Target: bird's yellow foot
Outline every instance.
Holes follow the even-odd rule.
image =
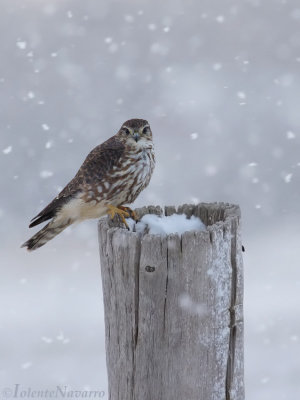
[[[112,205],[108,205],[107,208],[107,212],[110,216],[112,220],[115,216],[116,215],[118,215],[129,231],[129,227],[125,219],[126,218],[130,216],[128,212],[120,207],[116,207]]]
[[[130,207],[120,206],[118,208],[128,213],[131,218],[135,220],[136,223],[137,221],[138,223],[139,219],[137,215]]]

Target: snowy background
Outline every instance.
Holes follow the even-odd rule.
[[[62,383],[75,389],[88,388],[107,391],[104,345],[103,312],[96,221],[89,221],[65,232],[40,250],[30,254],[18,246],[34,232],[27,228],[29,220],[72,178],[88,152],[117,131],[124,120],[133,117],[147,118],[151,124],[156,145],[157,167],[149,188],[141,195],[136,204],[177,204],[201,201],[226,201],[240,204],[242,210],[245,270],[246,388],[248,400],[300,400],[300,267],[299,263],[300,143],[300,5],[298,0],[100,0],[22,0],[0,0],[0,102],[1,106],[0,177],[1,186],[0,209],[1,288],[0,293],[0,390],[15,383],[42,389],[51,389]]]

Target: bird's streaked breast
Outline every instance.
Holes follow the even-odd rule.
[[[115,166],[100,180],[94,184],[89,184],[82,196],[84,202],[89,203],[88,214],[92,211],[90,209],[94,207],[98,209],[104,207],[109,204],[116,206],[124,204],[129,204],[133,202],[144,188],[149,184],[155,164],[155,158],[153,146],[130,148]]]

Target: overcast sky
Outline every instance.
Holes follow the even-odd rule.
[[[300,6],[298,0],[148,0],[69,0],[44,1],[36,0],[1,0],[0,27],[0,133],[0,217],[1,255],[10,296],[18,291],[15,282],[32,277],[32,286],[23,295],[35,304],[36,289],[42,284],[49,285],[49,281],[36,280],[36,267],[44,268],[44,274],[57,282],[57,274],[61,271],[60,286],[71,271],[79,270],[77,291],[81,293],[86,257],[93,259],[93,278],[85,285],[90,285],[98,274],[96,224],[88,221],[50,242],[40,254],[30,259],[18,247],[30,234],[27,228],[29,220],[72,178],[91,149],[114,134],[125,120],[134,117],[147,119],[151,125],[156,146],[157,167],[150,185],[137,201],[136,205],[155,204],[166,205],[205,201],[226,201],[239,204],[242,210],[244,243],[250,250],[246,285],[249,308],[249,332],[257,323],[254,316],[258,309],[256,286],[262,266],[265,274],[260,293],[269,285],[280,288],[282,275],[287,267],[289,278],[282,294],[297,293],[300,276],[295,266],[299,259],[291,243],[298,236],[300,192],[300,98]],[[293,393],[298,390],[292,377],[300,375],[299,365],[291,366],[282,385],[274,393],[265,373],[257,374],[249,356],[248,380],[257,388],[256,399],[271,400],[297,397],[286,397],[288,382]],[[274,261],[266,263],[263,254],[257,254],[257,247],[265,239],[267,243],[273,242]],[[83,249],[75,268],[66,254],[65,242]],[[290,308],[287,323],[291,328],[287,336],[297,338],[292,343],[298,343],[299,326]],[[40,363],[46,362],[32,337],[28,325],[28,347]],[[6,297],[18,320],[29,311],[19,309],[21,299]],[[11,360],[10,370],[3,365],[0,376],[14,380],[17,368]],[[275,324],[268,326],[270,339],[280,324],[280,315],[273,310]],[[265,337],[253,342],[253,349],[262,355]],[[57,296],[64,302],[64,294],[54,285]],[[37,373],[28,368],[30,375],[23,381],[28,382]],[[63,268],[53,270],[53,258]],[[37,330],[41,329],[32,314],[32,322]],[[289,247],[290,262],[283,255]],[[97,330],[103,330],[101,314]],[[289,361],[295,349],[284,355]],[[15,354],[17,365],[25,363]],[[273,383],[279,372],[273,369]],[[271,291],[274,299],[279,301],[278,294]],[[291,340],[281,336],[282,343]],[[66,263],[71,269],[62,271]],[[4,318],[12,318],[8,310]]]

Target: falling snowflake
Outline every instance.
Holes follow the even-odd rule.
[[[198,137],[199,136],[198,133],[194,132],[195,133],[191,133],[190,136],[192,140],[196,140]]]
[[[53,142],[51,141],[47,141],[45,145],[46,150],[47,149],[49,149],[53,146]]]
[[[294,132],[290,131],[289,131],[286,133],[287,139],[294,139],[296,136]]]
[[[189,294],[185,293],[181,293],[178,299],[179,307],[183,309],[185,311],[191,314],[197,315],[201,317],[205,317],[207,314],[207,308],[205,304],[203,303],[199,303],[195,301],[191,298]]]
[[[225,19],[226,18],[222,15],[220,15],[216,17],[216,21],[219,23],[224,23]]]
[[[237,94],[238,98],[243,99],[247,98],[246,97],[246,94],[244,92],[241,91],[237,92]]]
[[[48,178],[53,176],[53,172],[51,171],[46,170],[42,170],[40,173],[40,177],[44,179]]]
[[[9,146],[2,150],[2,151],[4,154],[8,154],[11,153],[12,149],[12,146],[11,145]]]
[[[17,42],[16,44],[19,49],[24,50],[26,49],[27,45],[28,44],[24,41],[17,41]]]
[[[290,173],[284,176],[284,180],[286,183],[290,183],[293,175],[294,174]]]
[[[50,129],[50,128],[47,124],[43,123],[45,124],[42,124],[42,129],[45,131],[49,131]]]

